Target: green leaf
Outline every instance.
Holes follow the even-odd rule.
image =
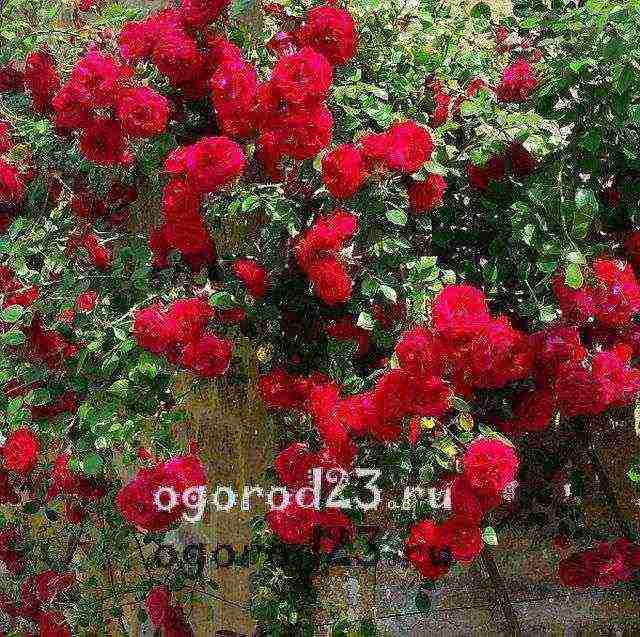
[[[108,389],[109,393],[116,395],[123,398],[127,396],[129,385],[129,381],[126,379],[121,379],[114,382]]]
[[[210,301],[213,306],[222,309],[231,309],[237,305],[234,297],[229,292],[224,291],[216,293],[210,296]]]
[[[474,6],[471,10],[470,15],[473,18],[490,19],[492,14],[490,6],[484,2],[480,2]]]
[[[407,214],[401,210],[397,209],[386,212],[386,216],[389,221],[395,225],[401,226],[405,226],[408,220]]]
[[[496,532],[494,528],[490,526],[483,528],[482,538],[486,545],[494,546],[498,545],[498,540]]]
[[[358,318],[357,322],[357,326],[363,329],[368,330],[373,330],[375,323],[374,319],[370,314],[365,312],[361,312]]]
[[[425,591],[421,590],[417,592],[415,599],[415,605],[417,610],[423,613],[428,613],[431,609],[431,596]]]
[[[19,305],[12,305],[2,311],[1,320],[8,323],[13,323],[18,321],[22,316],[24,312],[24,308]]]
[[[82,462],[83,471],[88,475],[94,475],[98,474],[101,470],[104,463],[101,457],[96,454],[91,454],[84,458]]]
[[[570,263],[566,268],[565,275],[565,284],[574,289],[578,289],[581,288],[584,282],[583,274],[579,265],[574,263]]]
[[[2,342],[7,345],[12,346],[16,346],[24,343],[26,340],[24,333],[18,330],[12,330],[3,334],[2,335]]]
[[[397,293],[394,289],[389,286],[385,285],[381,285],[380,290],[387,299],[393,303],[397,303]]]

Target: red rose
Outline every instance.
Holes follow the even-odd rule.
[[[572,588],[586,588],[593,585],[595,578],[595,572],[589,563],[584,558],[583,554],[575,554],[559,562],[558,570],[558,576],[563,585]]]
[[[187,28],[194,29],[200,29],[214,22],[220,15],[227,5],[231,4],[231,0],[182,0],[179,11],[182,21]]]
[[[291,409],[301,407],[306,397],[307,388],[306,384],[299,378],[280,369],[276,369],[260,377],[258,387],[262,399],[269,408]]]
[[[361,153],[353,144],[343,144],[325,156],[322,161],[322,172],[324,183],[331,194],[335,197],[341,199],[346,199],[354,196],[365,182],[366,176],[365,165]]]
[[[520,178],[524,178],[534,173],[538,166],[538,163],[534,156],[519,142],[513,142],[507,150],[506,155],[507,160],[510,162],[512,171],[514,175]]]
[[[15,92],[23,90],[25,81],[24,74],[16,69],[13,63],[8,64],[0,67],[0,93],[7,92]]]
[[[243,173],[246,161],[245,155],[241,147],[235,142],[225,137],[206,137],[188,147],[180,147],[170,154],[165,163],[165,169],[172,175],[186,177],[188,184],[197,193],[216,192],[229,185]]]
[[[316,261],[310,268],[308,272],[309,278],[313,285],[315,294],[328,305],[333,305],[345,303],[351,299],[353,287],[353,283],[344,265],[336,258],[330,257]]]
[[[450,553],[441,545],[438,527],[433,521],[427,519],[413,526],[405,545],[405,553],[412,564],[418,570],[422,577],[428,580],[437,580],[448,572],[453,559]]]
[[[387,133],[388,145],[385,156],[386,162],[390,169],[404,173],[414,173],[426,162],[430,161],[434,146],[430,133],[423,127],[412,121],[394,124]]]
[[[156,354],[162,354],[169,346],[173,338],[172,328],[166,315],[165,309],[159,304],[154,305],[137,311],[134,317],[133,334],[139,346]]]
[[[315,544],[318,550],[324,553],[331,553],[337,548],[349,543],[353,538],[355,534],[355,527],[352,520],[342,511],[336,508],[326,508],[319,512],[318,520],[317,535],[315,539]]]
[[[358,44],[358,36],[355,22],[349,11],[328,4],[324,6],[315,7],[308,12],[305,23],[296,35],[301,42],[322,54],[332,65],[337,66],[343,65],[355,56]]]
[[[275,92],[283,101],[291,105],[300,106],[307,104],[317,104],[327,97],[332,81],[332,69],[326,58],[309,47],[303,49],[298,53],[280,58],[273,69],[271,82]]]
[[[438,530],[439,542],[444,546],[448,548],[453,558],[457,561],[463,563],[469,563],[476,559],[483,549],[484,545],[481,531],[476,520],[460,515],[454,515],[440,524]]]
[[[281,509],[273,509],[267,513],[266,518],[269,525],[282,541],[288,544],[293,544],[297,545],[310,544],[313,539],[314,533],[319,520],[319,515],[317,510],[313,508],[305,508],[297,504],[292,495],[291,500],[287,506]]]
[[[99,165],[110,166],[129,163],[132,158],[124,132],[119,122],[104,117],[95,119],[86,126],[80,140],[80,149],[87,159]]]
[[[333,130],[333,116],[325,104],[321,104],[298,109],[283,113],[274,121],[270,131],[274,138],[274,145],[281,154],[299,160],[311,159],[331,143]]]
[[[482,292],[472,286],[464,284],[446,286],[432,302],[432,311],[433,323],[436,331],[453,339],[465,336],[490,320],[486,298]]]
[[[463,476],[457,476],[452,483],[450,495],[452,511],[456,514],[475,521],[479,524],[485,514],[500,505],[501,500],[500,495],[494,494],[486,495],[479,492],[474,489]]]
[[[262,266],[252,259],[245,258],[236,260],[233,265],[233,272],[243,283],[251,295],[255,298],[262,298],[266,292],[268,285],[268,276],[266,271]]]
[[[196,457],[177,457],[149,469],[141,469],[132,481],[121,488],[116,497],[116,504],[126,521],[145,531],[155,531],[165,529],[179,520],[185,509],[181,495],[188,489],[206,486],[206,476],[203,465]],[[160,490],[165,488],[174,490],[177,497],[176,505],[171,511],[159,509],[156,499],[158,495],[162,504],[169,505]]]
[[[18,203],[23,199],[25,192],[24,182],[16,168],[0,158],[0,202],[14,203]]]
[[[501,82],[496,89],[496,94],[498,101],[505,102],[521,102],[527,100],[537,88],[539,83],[534,70],[528,61],[522,58],[518,58],[517,60],[503,71]]]
[[[154,137],[163,133],[166,128],[169,112],[169,103],[167,99],[149,87],[137,87],[126,89],[120,92],[117,99],[117,115],[125,131],[133,137],[144,138]]]
[[[30,52],[26,58],[24,74],[24,84],[31,94],[32,101],[34,110],[41,114],[46,114],[50,112],[52,108],[52,101],[54,96],[61,86],[60,78],[56,69],[55,62],[51,54],[46,51]]]
[[[145,602],[145,606],[149,619],[155,628],[161,628],[165,622],[169,612],[171,597],[169,590],[164,586],[156,586],[148,592]]]
[[[470,185],[477,190],[485,191],[489,188],[490,183],[500,181],[504,178],[506,169],[506,162],[504,156],[500,155],[495,155],[488,160],[484,165],[478,166],[470,164],[467,169]]]
[[[308,485],[310,481],[310,471],[317,465],[317,459],[315,455],[310,453],[307,443],[293,443],[279,453],[275,460],[274,465],[280,479],[284,485],[293,489]]]
[[[443,200],[443,195],[447,188],[447,184],[442,176],[435,174],[429,174],[424,181],[412,181],[408,189],[408,193],[411,211],[420,214],[431,210],[441,204]]]
[[[23,475],[28,475],[36,465],[40,448],[39,441],[36,435],[28,429],[23,428],[10,433],[2,449],[2,454],[4,461],[4,467],[8,470]]]
[[[484,495],[489,496],[500,494],[508,484],[514,480],[518,469],[518,460],[515,450],[509,445],[497,439],[480,438],[470,444],[463,458],[465,478],[473,489]]]
[[[182,353],[180,361],[181,365],[187,370],[206,378],[212,378],[221,376],[228,370],[233,349],[232,343],[211,333],[206,333],[198,339],[187,344]]]
[[[120,65],[113,57],[104,54],[96,49],[92,49],[76,62],[68,82],[84,88],[91,97],[92,105],[99,107],[109,107],[114,105],[120,90],[132,72],[131,70]]]
[[[85,313],[91,312],[95,307],[97,303],[98,299],[98,292],[91,290],[89,290],[77,296],[75,306],[77,311]]]

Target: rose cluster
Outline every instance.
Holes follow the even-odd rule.
[[[298,265],[303,272],[307,275],[313,286],[315,294],[327,304],[332,305],[346,302],[351,298],[353,283],[349,275],[343,259],[339,256],[339,252],[344,248],[346,243],[353,238],[358,228],[358,220],[356,216],[343,210],[339,209],[325,217],[318,218],[312,227],[307,230],[298,240],[295,247],[295,252]]]
[[[105,166],[130,163],[133,158],[128,138],[148,138],[161,134],[165,130],[169,115],[169,103],[167,99],[148,86],[137,86],[133,80],[133,70],[121,64],[111,56],[103,53],[96,49],[92,49],[76,62],[68,80],[51,101],[55,112],[55,124],[60,132],[81,130],[80,147],[86,158],[95,163]]]
[[[195,271],[206,265],[212,265],[216,259],[215,246],[200,212],[201,199],[204,194],[217,192],[229,185],[241,175],[245,167],[246,157],[241,147],[228,137],[206,137],[190,146],[178,148],[169,155],[165,162],[165,168],[171,179],[164,188],[162,207],[164,223],[150,234],[150,243],[156,267],[163,268],[168,266],[167,258],[171,250],[177,250],[188,265]]]
[[[23,580],[19,593],[20,601],[16,602],[8,595],[0,592],[0,609],[9,619],[12,626],[17,628],[17,621],[26,622],[31,626],[36,626],[37,634],[46,637],[72,637],[72,632],[64,616],[56,608],[66,603],[65,596],[77,584],[75,575],[70,572],[59,572],[52,570],[46,570],[36,574],[30,575]],[[0,547],[3,541],[0,536]]]
[[[116,506],[126,521],[142,531],[156,531],[165,529],[177,522],[186,510],[182,497],[186,491],[206,486],[207,480],[203,463],[195,456],[175,456],[166,461],[139,470],[132,481],[122,487],[116,497]],[[163,498],[165,488],[178,495],[177,503],[166,502]]]
[[[514,449],[502,440],[479,438],[469,445],[462,458],[463,472],[454,479],[451,490],[452,515],[443,522],[437,523],[429,519],[424,520],[413,527],[406,542],[405,550],[407,557],[425,579],[434,580],[446,574],[454,562],[470,563],[480,554],[484,545],[480,524],[485,514],[500,504],[502,492],[515,479],[518,468],[518,459]]]
[[[620,582],[628,582],[633,578],[640,568],[640,546],[627,538],[621,538],[611,542],[603,542],[590,549],[573,554],[560,562],[558,570],[559,579],[567,587],[582,589],[592,587],[610,587]]]
[[[159,303],[137,311],[134,318],[133,334],[140,347],[159,355],[163,355],[172,363],[180,366],[184,369],[198,375],[208,378],[224,375],[229,366],[233,348],[232,343],[208,330],[207,326],[215,315],[213,308],[200,298],[177,299],[167,307]]]

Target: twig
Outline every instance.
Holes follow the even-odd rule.
[[[512,605],[506,588],[493,557],[489,548],[486,546],[481,555],[482,562],[488,574],[506,620],[509,630],[509,634],[513,637],[518,637],[522,634],[517,615]]]

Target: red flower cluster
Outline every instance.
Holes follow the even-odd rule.
[[[23,580],[19,593],[20,603],[15,603],[8,595],[0,594],[0,608],[9,618],[12,623],[19,618],[38,625],[38,635],[45,637],[72,637],[72,633],[64,616],[60,613],[51,609],[59,603],[58,596],[76,583],[76,578],[74,574],[69,572],[58,572],[51,570],[47,570],[34,575],[30,575]]]
[[[166,128],[169,112],[169,101],[149,87],[136,86],[131,82],[132,70],[119,64],[114,58],[92,49],[76,63],[68,81],[56,95],[52,102],[56,115],[56,124],[60,130],[82,130],[80,144],[83,154],[90,160],[98,164],[107,166],[129,163],[132,159],[127,136],[142,138],[152,137],[162,133]],[[109,109],[109,116],[97,114],[105,109]]]
[[[0,203],[18,203],[23,199],[25,192],[25,188],[24,181],[16,167],[0,158]]]
[[[36,112],[43,114],[49,114],[52,109],[52,101],[55,94],[59,89],[61,81],[56,68],[54,59],[50,53],[44,50],[37,52],[33,52],[28,55],[25,63],[24,76],[24,85],[29,91],[31,95],[33,107]],[[17,84],[11,89],[16,90]]]
[[[5,266],[0,266],[0,294],[4,294],[4,300],[1,307],[7,308],[13,305],[19,305],[25,307],[31,307],[39,297],[40,293],[40,287],[35,285],[26,286],[21,283],[15,276],[14,272]]]
[[[156,531],[165,529],[178,521],[186,510],[181,495],[189,489],[206,486],[207,481],[204,466],[196,456],[178,456],[152,467],[139,470],[134,479],[129,483],[121,488],[116,497],[116,505],[126,521],[145,531]],[[171,489],[178,495],[176,506],[168,510],[170,503],[163,499],[162,488]],[[157,496],[162,504],[159,509],[157,502]]]
[[[138,311],[134,318],[133,335],[140,346],[156,354],[163,355],[170,361],[198,375],[208,378],[224,375],[229,366],[233,347],[230,342],[206,330],[207,325],[214,315],[214,310],[205,302],[197,298],[175,300],[167,309],[160,303]]]
[[[445,180],[442,176],[435,174],[429,174],[425,180],[421,181],[412,180],[408,188],[408,193],[410,208],[413,213],[418,214],[422,214],[435,208],[441,204],[443,200],[443,196],[447,188],[447,184]]]
[[[429,122],[431,128],[438,128],[447,122],[449,117],[449,110],[452,98],[450,94],[445,91],[444,86],[441,81],[436,80],[428,84],[427,88],[431,94],[431,98],[435,107]]]
[[[577,289],[572,288],[565,284],[563,276],[557,276],[553,282],[553,289],[564,316],[569,320],[579,325],[583,324],[594,318],[603,325],[612,328],[624,327],[630,323],[634,315],[640,311],[640,285],[631,266],[624,261],[605,258],[599,258],[592,263],[593,285],[586,284]]]
[[[286,507],[271,510],[266,516],[268,524],[284,543],[298,545],[310,545],[317,551],[324,553],[330,553],[340,546],[349,542],[355,534],[355,528],[352,520],[340,510],[333,508],[318,510],[310,506],[302,506],[298,503],[293,498]]]
[[[496,88],[496,94],[498,101],[505,102],[520,102],[525,101],[531,96],[538,86],[539,82],[534,69],[528,61],[522,58],[518,58],[513,64],[504,69],[500,83]]]
[[[358,36],[355,21],[349,12],[327,3],[327,5],[314,7],[308,14],[305,22],[293,36],[304,46],[310,47],[322,55],[334,66],[342,66],[355,56],[358,44]]]
[[[447,574],[453,562],[470,563],[480,554],[483,548],[482,534],[477,522],[464,516],[456,515],[439,524],[427,519],[415,525],[411,530],[410,535],[405,544],[406,555],[425,580],[436,580]]]
[[[333,305],[346,302],[351,298],[353,283],[342,260],[338,257],[338,253],[357,231],[358,227],[358,220],[354,215],[345,211],[338,209],[328,216],[317,219],[313,226],[300,238],[295,247],[296,258],[299,266],[306,273],[313,285],[315,293],[322,300],[329,305]]]
[[[484,165],[480,166],[469,164],[467,170],[469,181],[472,187],[477,190],[486,191],[492,182],[499,182],[504,179],[509,168],[514,176],[521,179],[531,175],[538,168],[538,163],[534,156],[519,142],[513,142],[504,153],[492,156]]]
[[[325,185],[331,194],[338,199],[347,199],[353,197],[360,189],[367,177],[367,172],[361,152],[352,144],[343,144],[326,155],[322,161],[322,174]]]
[[[40,448],[40,444],[36,434],[26,428],[21,428],[9,434],[4,445],[0,450],[2,455],[3,465],[5,469],[24,476],[29,474],[37,464]]]
[[[148,616],[154,628],[157,630],[161,629],[166,637],[192,637],[194,633],[184,617],[183,609],[179,605],[171,604],[171,592],[164,586],[156,586],[150,590],[146,597],[145,604]]]
[[[266,293],[268,286],[268,275],[265,269],[255,261],[247,258],[235,260],[233,267],[233,272],[244,285],[251,296],[257,299],[262,298]]]
[[[31,321],[31,325],[23,329],[27,338],[26,344],[28,356],[35,362],[43,363],[51,370],[60,370],[68,361],[68,359],[74,357],[78,351],[78,347],[70,342],[55,330],[50,330],[43,327],[40,315],[35,315]]]
[[[621,582],[626,582],[632,579],[640,567],[640,546],[626,538],[621,538],[613,542],[601,543],[593,548],[574,554],[560,562],[558,573],[561,582],[568,587],[581,589],[591,587],[609,587]]]
[[[25,82],[24,73],[15,68],[13,62],[0,67],[0,93],[9,92],[19,92],[24,90]]]

